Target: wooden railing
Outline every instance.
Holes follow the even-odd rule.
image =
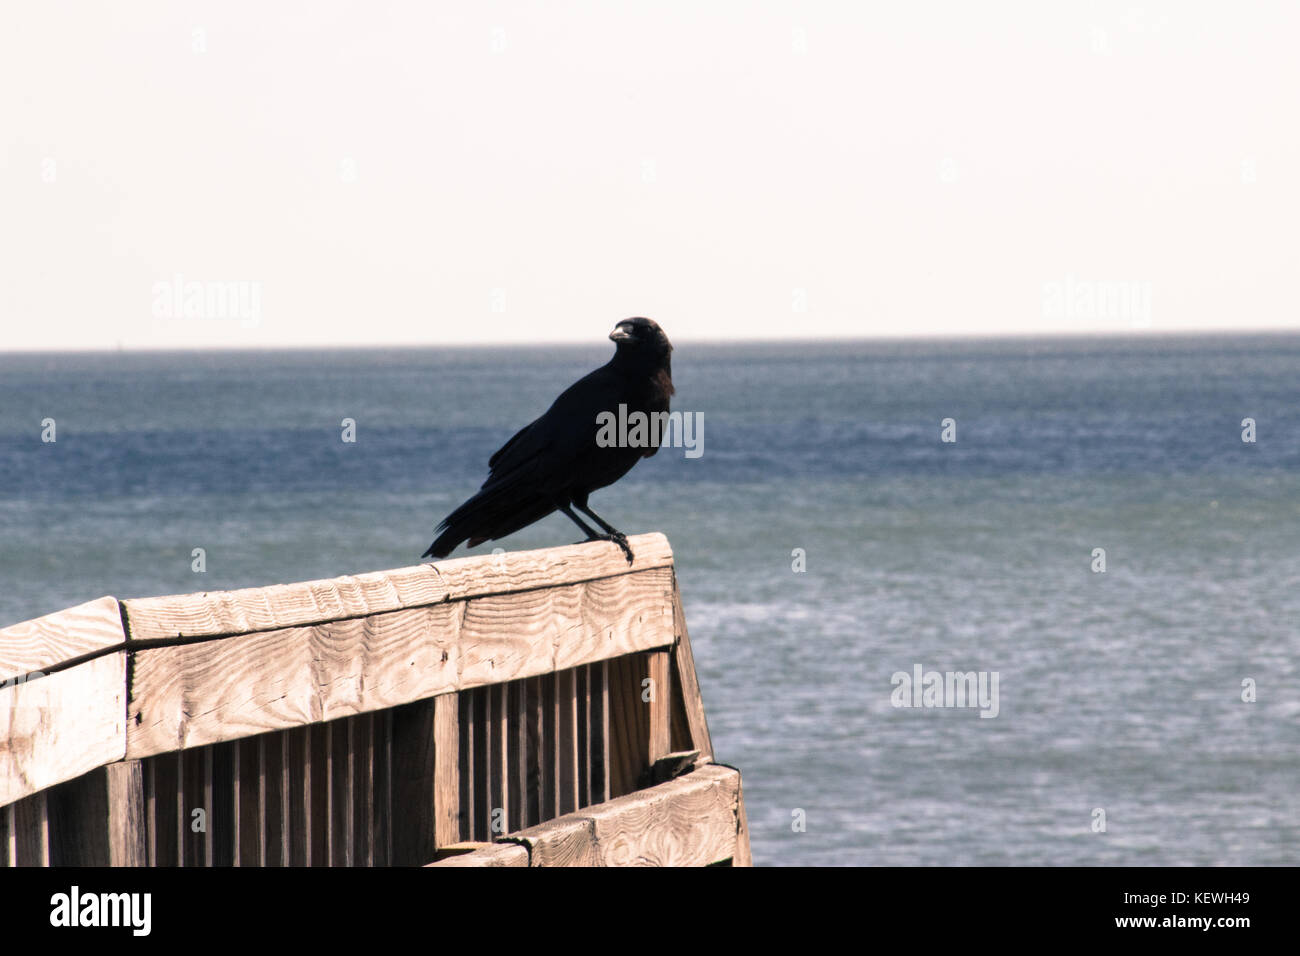
[[[635,863],[749,865],[749,843],[738,771],[715,764],[668,543],[661,534],[633,537],[634,565],[615,546],[595,543],[471,558],[315,582],[122,601],[108,597],[0,631],[0,865],[611,865]]]

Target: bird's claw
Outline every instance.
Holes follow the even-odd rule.
[[[613,543],[619,546],[624,553],[628,564],[632,565],[634,561],[634,555],[629,545],[626,534],[619,532],[596,535],[586,540],[589,541],[604,541]]]

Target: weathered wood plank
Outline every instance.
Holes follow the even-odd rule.
[[[235,846],[233,861],[235,866],[260,866],[262,861],[260,779],[261,771],[260,742],[256,737],[235,741],[234,764],[235,778],[232,783],[232,795],[234,802],[234,832]]]
[[[653,569],[610,579],[476,599],[466,603],[455,643],[460,655],[460,689],[539,675],[641,650],[672,645],[673,637],[670,596],[671,570]]]
[[[425,865],[436,867],[528,867],[528,851],[524,846],[514,843],[483,843],[471,852],[459,853]]]
[[[670,678],[670,654],[666,651],[655,651],[647,655],[650,700],[648,704],[648,743],[647,764],[651,765],[671,751],[670,736],[670,718],[672,702],[672,686]]]
[[[694,659],[679,588],[674,572],[672,578],[672,609],[676,642],[674,654],[674,672],[675,690],[680,694],[687,724],[689,728],[690,748],[678,745],[677,749],[698,749],[702,753],[698,762],[702,765],[712,761],[714,753],[697,676]]]
[[[125,756],[126,718],[126,654],[116,652],[44,677],[0,688],[0,805],[4,805],[117,760]]]
[[[601,856],[595,840],[593,819],[581,812],[560,817],[555,820],[509,834],[507,840],[528,847],[529,853],[529,865],[533,867],[580,866],[601,866]]]
[[[152,640],[185,636],[218,636],[310,625],[498,593],[510,593],[598,579],[671,565],[671,548],[663,534],[653,533],[629,538],[637,559],[630,569],[617,546],[605,543],[590,543],[547,549],[459,558],[426,565],[324,580],[247,589],[125,600],[130,640]]]
[[[444,636],[455,631],[455,613],[450,607],[405,611],[308,628],[259,633],[186,645],[135,651],[128,749],[136,757],[349,716],[455,689],[455,649]]]
[[[559,785],[557,808],[560,814],[573,813],[579,806],[578,792],[579,784],[578,776],[577,689],[575,672],[571,669],[557,672],[557,698],[559,705],[557,724],[557,734],[559,745],[558,768],[557,776]]]
[[[393,612],[360,619],[135,651],[127,749],[134,758],[371,711],[454,691],[548,673],[562,660],[580,664],[627,652],[672,645],[673,636],[668,569],[654,569],[609,580],[478,599],[467,603]]]
[[[461,816],[460,810],[459,703],[457,694],[447,694],[434,698],[434,792],[433,796],[434,822],[434,847],[460,842]]]
[[[603,865],[702,866],[732,858],[735,854],[740,776],[734,769],[707,765],[667,783],[623,796],[583,812],[593,820],[593,831]]]
[[[0,682],[21,675],[43,671],[81,656],[123,644],[126,640],[118,600],[108,596],[67,609],[0,629]]]
[[[143,766],[140,761],[129,760],[108,765],[105,769],[108,806],[107,822],[110,867],[147,866],[147,826],[143,779]]]
[[[530,866],[703,866],[732,859],[737,855],[738,807],[740,796],[740,774],[730,767],[705,766],[667,783],[633,793],[510,835],[505,839],[529,847]]]

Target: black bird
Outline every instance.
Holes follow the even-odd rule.
[[[647,445],[636,447],[597,444],[598,416],[607,412],[618,418],[623,404],[630,419],[634,412],[642,412],[653,421],[655,413],[667,413],[674,389],[671,379],[671,344],[657,322],[639,317],[620,321],[608,337],[617,344],[613,359],[567,388],[543,415],[522,429],[489,458],[489,476],[478,492],[448,515],[436,530],[437,537],[422,557],[444,558],[466,539],[469,546],[504,537],[559,510],[576,523],[590,539],[618,543],[631,565],[633,556],[625,535],[594,513],[587,505],[589,493],[618,481],[640,458],[655,455],[662,434],[651,428]],[[605,533],[598,533],[573,512],[575,508],[594,521]]]

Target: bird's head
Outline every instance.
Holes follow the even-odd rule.
[[[653,320],[642,317],[635,317],[619,321],[608,337],[616,343],[618,353],[627,355],[642,354],[648,356],[665,356],[672,351],[672,346],[662,328]]]

